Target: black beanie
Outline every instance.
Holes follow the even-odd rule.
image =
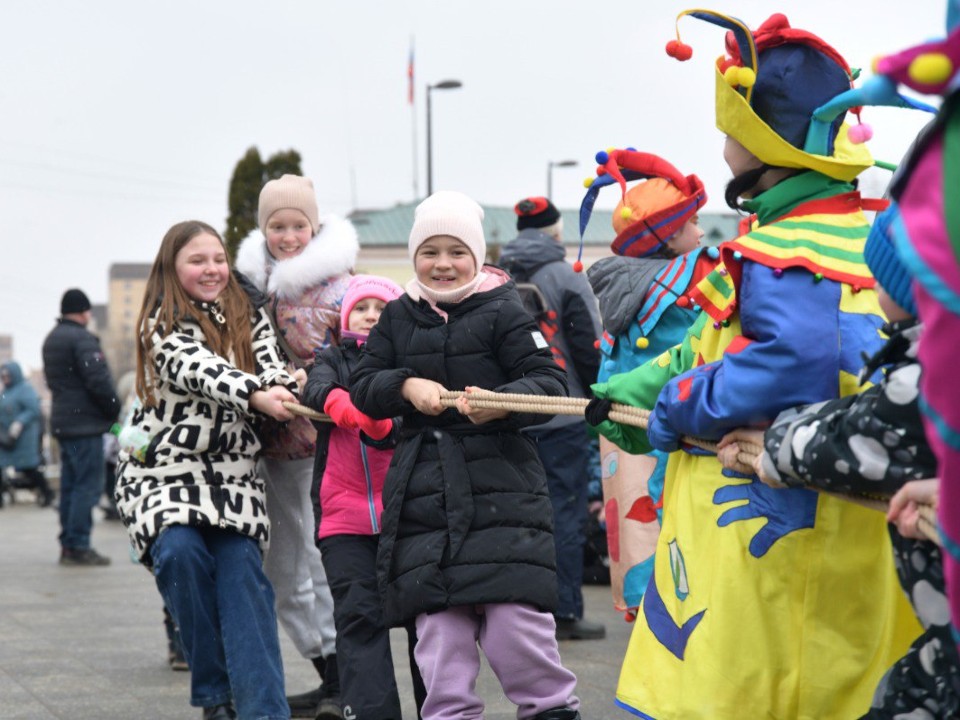
[[[62,297],[61,302],[61,315],[81,313],[91,309],[91,305],[89,299],[82,290],[75,288],[67,290]]]
[[[530,197],[522,200],[515,206],[514,211],[518,215],[517,226],[517,231],[529,228],[542,228],[550,226],[558,222],[561,216],[556,207],[546,197]]]

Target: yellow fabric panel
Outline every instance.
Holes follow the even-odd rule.
[[[759,518],[719,527],[716,521],[731,504],[715,505],[712,500],[716,489],[743,481],[720,476],[717,458],[674,453],[667,469],[664,522],[656,552],[655,584],[670,616],[679,626],[705,609],[703,618],[690,635],[682,661],[652,634],[643,612],[639,613],[620,677],[617,696],[621,702],[658,720],[717,720],[751,718],[786,720],[847,720],[860,716],[867,708],[880,677],[921,631],[897,583],[884,515],[841,500],[819,495],[814,529],[799,529],[780,539],[759,559],[747,552],[751,539],[767,520]],[[682,600],[678,597],[671,568],[671,542],[681,550],[688,595]]]
[[[847,125],[843,124],[834,143],[834,156],[823,156],[807,153],[795,147],[782,138],[755,113],[742,95],[725,81],[722,74],[715,68],[716,126],[722,132],[734,138],[755,156],[764,162],[777,167],[810,169],[836,179],[848,182],[873,165],[873,159],[865,145],[850,143],[847,136]]]

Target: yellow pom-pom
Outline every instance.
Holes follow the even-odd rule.
[[[871,72],[874,74],[879,74],[879,64],[883,57],[884,56],[875,56],[871,61]]]
[[[723,76],[726,83],[732,87],[737,87],[739,80],[739,73],[740,67],[732,65],[725,70]]]
[[[590,188],[593,182],[594,178],[592,177],[586,177],[583,182],[583,186],[586,188]]]
[[[916,82],[929,85],[938,85],[948,80],[953,73],[953,65],[949,57],[942,53],[926,53],[918,56],[911,62],[908,71],[910,78]]]
[[[627,207],[623,207],[621,210],[621,215],[622,219],[628,219],[632,216],[632,212],[631,208]]]
[[[644,337],[639,337],[635,343],[637,348],[641,349],[645,349],[649,346],[650,342],[648,338]]]
[[[752,87],[756,81],[756,72],[750,68],[742,67],[738,69],[737,77],[738,75],[738,84],[743,87],[748,88]]]
[[[606,149],[606,151],[608,154],[608,155],[613,153],[617,148],[616,148],[612,146]]]

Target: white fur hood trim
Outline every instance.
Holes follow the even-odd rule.
[[[333,214],[321,217],[321,230],[298,256],[281,262],[272,262],[266,247],[266,240],[258,228],[240,243],[236,258],[235,267],[252,281],[259,289],[283,298],[296,297],[326,278],[347,273],[354,268],[359,248],[356,230],[349,221]],[[268,265],[272,266],[268,275]]]

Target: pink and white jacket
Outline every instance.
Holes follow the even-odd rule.
[[[312,363],[317,352],[338,342],[341,301],[346,291],[359,249],[356,231],[349,221],[333,215],[321,217],[321,230],[298,256],[278,263],[268,252],[265,239],[258,229],[242,242],[238,250],[235,265],[259,289],[269,295],[268,308],[285,343],[295,354],[289,369],[308,367]],[[261,428],[264,456],[279,459],[301,459],[314,456],[317,433],[306,418],[298,417],[285,424],[265,423]]]

